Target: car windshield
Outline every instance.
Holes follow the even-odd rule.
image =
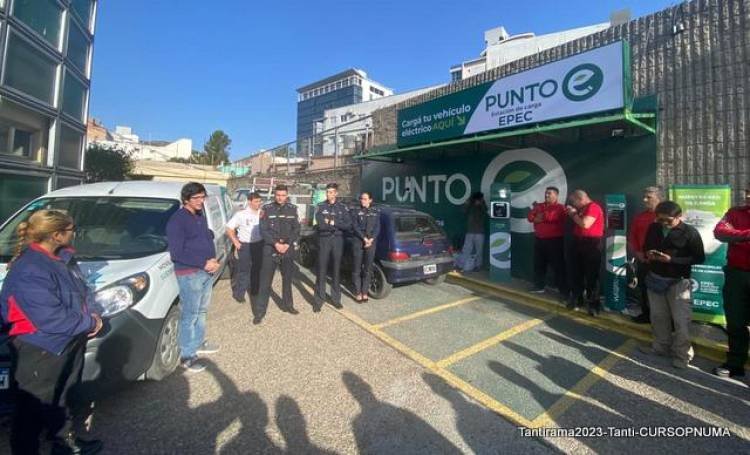
[[[76,227],[76,235],[72,245],[76,251],[76,257],[83,260],[105,260],[128,259],[147,256],[165,251],[167,247],[166,234],[166,225],[169,218],[179,207],[178,200],[126,197],[70,197],[66,198],[45,198],[34,201],[6,223],[0,231],[0,261],[8,262],[13,255],[17,241],[16,229],[19,224],[27,219],[30,214],[39,209],[53,209],[64,210],[73,217]]]
[[[420,239],[431,236],[442,236],[442,232],[431,217],[424,215],[410,215],[402,214],[395,217],[396,237],[399,239]]]

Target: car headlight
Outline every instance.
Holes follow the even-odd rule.
[[[149,279],[147,273],[140,273],[121,280],[95,293],[94,305],[101,317],[110,317],[130,307],[140,301],[147,292],[149,287]]]

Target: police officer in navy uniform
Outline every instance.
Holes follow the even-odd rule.
[[[318,266],[315,296],[314,311],[319,312],[325,300],[326,294],[326,281],[329,259],[331,259],[332,267],[332,279],[331,300],[334,307],[341,308],[340,266],[343,250],[345,233],[351,228],[351,221],[347,207],[337,199],[338,193],[338,184],[331,183],[326,186],[326,200],[318,204],[316,210],[316,220],[319,239],[318,258]]]
[[[352,251],[353,259],[352,276],[353,288],[356,302],[368,301],[368,293],[375,254],[377,240],[380,230],[380,213],[378,209],[372,206],[372,195],[368,192],[361,192],[360,197],[360,206],[351,210],[352,228],[354,235],[352,239]]]
[[[292,282],[296,269],[294,261],[294,255],[300,232],[297,208],[294,204],[288,203],[288,189],[286,185],[279,184],[274,191],[274,202],[264,205],[262,209],[260,220],[260,231],[264,242],[262,263],[260,277],[260,285],[257,308],[253,308],[254,312],[253,324],[259,324],[265,315],[267,308],[274,274],[277,266],[281,269],[282,281],[282,311],[295,315],[300,313],[293,307]]]

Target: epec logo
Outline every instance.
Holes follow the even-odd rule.
[[[511,184],[511,232],[528,234],[533,232],[533,226],[526,218],[529,209],[534,202],[544,198],[544,189],[549,186],[556,186],[560,191],[559,200],[564,202],[567,195],[567,178],[561,165],[554,157],[545,151],[538,148],[528,148],[505,151],[499,154],[488,164],[483,175],[481,183],[481,191],[485,194],[490,194],[491,183],[500,182]]]
[[[596,95],[603,85],[604,78],[602,69],[593,63],[585,63],[572,68],[566,75],[563,81],[562,88],[564,96],[572,101],[577,102],[584,101]]]

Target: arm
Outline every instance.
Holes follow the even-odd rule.
[[[380,231],[381,227],[380,212],[378,211],[376,215],[376,219],[373,230],[372,235],[372,239],[376,240],[379,236]]]
[[[40,331],[51,334],[63,334],[71,336],[92,332],[97,326],[96,320],[92,315],[84,313],[83,308],[67,308],[61,302],[57,290],[51,277],[32,273],[25,273],[19,277],[19,281],[15,287],[18,293],[10,298],[15,298],[15,302],[26,317]]]
[[[236,214],[226,223],[226,232],[232,243],[238,251],[241,247],[241,243],[237,236],[236,230],[238,226],[238,214]]]
[[[319,205],[316,209],[315,217],[317,225],[319,231],[333,231],[335,228],[327,223],[325,221],[325,217],[322,213],[321,207]]]
[[[205,264],[198,264],[191,260],[186,254],[185,239],[185,235],[183,227],[173,219],[168,224],[166,230],[168,243],[168,247],[172,261],[197,268],[202,269],[204,268]]]
[[[738,229],[734,227],[732,212],[728,212],[719,222],[715,227],[714,232],[715,238],[723,242],[732,243],[750,242],[750,229]]]
[[[260,231],[261,236],[265,244],[273,246],[275,244],[275,240],[272,232],[270,228],[268,219],[265,210],[262,210],[260,216],[260,221],[259,225]]]
[[[527,220],[531,223],[535,223],[535,220],[539,210],[539,205],[535,203],[534,202],[533,208],[528,212],[527,216]]]
[[[296,214],[296,208],[295,211],[295,215],[292,224],[292,228],[289,241],[290,244],[298,241],[300,237],[300,228],[301,230],[299,219]]]
[[[354,215],[353,211],[351,215],[352,226],[352,230],[355,236],[360,239],[364,239],[364,233],[362,229],[362,227],[356,219],[356,215]]]
[[[687,265],[702,264],[705,260],[705,252],[703,243],[699,233],[693,230],[691,233],[692,234],[687,244],[688,252],[688,256],[672,257],[669,262],[679,265]]]

